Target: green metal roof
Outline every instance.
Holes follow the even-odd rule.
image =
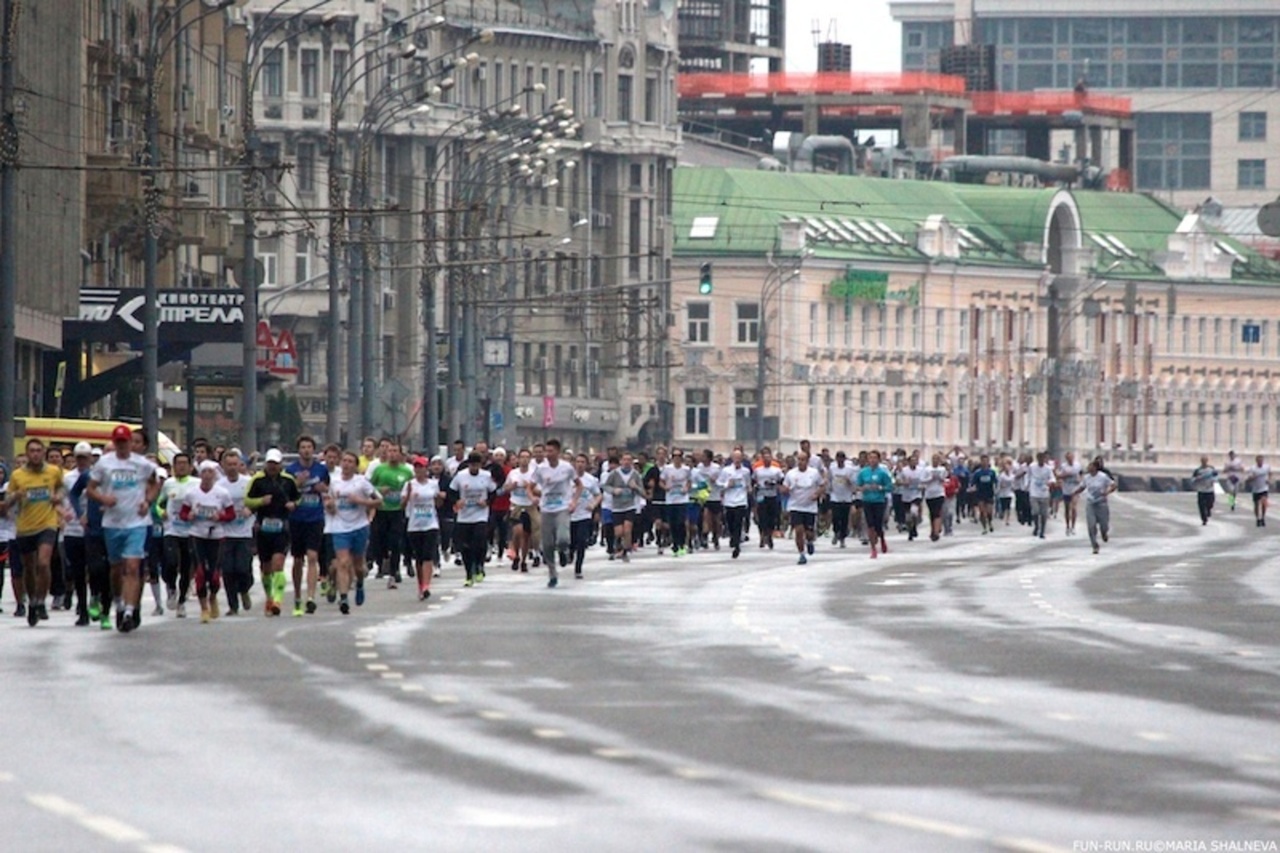
[[[1040,264],[1023,259],[1020,249],[1026,243],[1042,245],[1051,202],[1061,190],[1016,188],[817,174],[802,174],[723,168],[681,167],[674,172],[674,251],[677,256],[759,255],[775,248],[780,222],[800,220],[806,226],[807,244],[817,257],[842,260],[925,262],[927,258],[915,248],[918,231],[930,215],[943,215],[961,232],[961,263],[1038,268]],[[1184,214],[1142,194],[1081,191],[1071,193],[1081,216],[1085,245],[1096,253],[1096,266],[1115,278],[1167,278],[1152,258],[1167,249],[1168,237],[1176,231]],[[1280,264],[1267,260],[1237,241],[1223,236],[1220,242],[1242,258],[1234,266],[1233,282],[1280,284]]]

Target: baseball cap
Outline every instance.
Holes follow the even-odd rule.
[[[161,480],[169,478],[169,473],[167,469],[163,467],[158,467],[155,473],[156,478]]]
[[[415,456],[412,460],[412,465],[416,467],[427,467],[429,464],[428,460],[422,456]]]
[[[112,432],[112,441],[130,441],[132,438],[132,431],[127,425],[121,424],[115,427]]]
[[[88,456],[92,456],[93,448],[88,442],[81,441],[76,444],[73,452],[75,457]]]
[[[266,452],[265,461],[269,463],[281,463],[283,460],[283,453],[277,448],[271,448]]]
[[[102,456],[102,452],[101,448],[96,448],[96,447],[92,449],[91,455],[95,458],[99,458]]]

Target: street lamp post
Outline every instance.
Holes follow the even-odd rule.
[[[16,301],[16,187],[20,148],[15,111],[15,39],[19,9],[18,0],[0,0],[0,306],[4,306],[0,313],[0,456],[7,457],[14,448],[17,388],[17,357],[15,307]]]
[[[783,284],[799,275],[802,256],[796,259],[796,265],[790,272],[785,274],[783,265],[768,259],[771,268],[762,285],[759,307],[759,322],[757,338],[756,412],[755,423],[755,437],[758,447],[764,445],[766,420],[765,411],[765,397],[767,389],[768,334],[768,306],[771,299],[780,292]]]

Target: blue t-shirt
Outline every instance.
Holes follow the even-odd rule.
[[[973,473],[970,481],[979,499],[983,501],[989,501],[993,500],[998,484],[998,476],[994,470],[988,467],[976,469]]]
[[[894,487],[893,477],[882,467],[868,467],[863,468],[858,475],[857,482],[864,503],[886,503]]]
[[[328,484],[330,480],[328,469],[319,459],[314,458],[310,466],[304,466],[299,459],[286,466],[285,471],[294,478],[298,485],[300,499],[290,518],[294,521],[308,523],[324,523],[324,512],[322,496],[316,489],[317,484]],[[308,472],[305,481],[299,476],[302,471]]]

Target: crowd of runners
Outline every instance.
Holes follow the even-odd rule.
[[[1081,509],[1093,553],[1110,539],[1109,497],[1118,485],[1101,456],[1082,465],[1071,452],[1054,461],[1044,453],[994,456],[910,451],[812,452],[808,440],[786,455],[736,448],[727,454],[657,447],[651,454],[611,448],[598,456],[566,453],[556,439],[514,452],[455,442],[447,456],[410,455],[393,439],[365,439],[358,453],[301,436],[289,457],[273,448],[257,460],[200,440],[163,464],[145,453],[146,435],[120,425],[108,447],[49,447],[33,438],[13,469],[0,463],[0,608],[7,562],[15,614],[36,627],[54,609],[74,613],[77,625],[130,632],[140,627],[143,610],[185,618],[193,596],[202,622],[251,612],[260,587],[264,616],[305,616],[332,605],[345,615],[364,604],[368,581],[379,578],[392,590],[411,580],[421,601],[444,570],[459,571],[467,588],[484,581],[488,570],[545,571],[549,588],[558,587],[562,568],[581,580],[587,554],[597,548],[605,560],[627,562],[642,548],[675,558],[723,547],[736,559],[754,538],[757,548],[793,547],[802,565],[829,536],[831,547],[862,546],[873,559],[888,552],[890,536],[939,541],[966,521],[986,535],[1018,524],[1043,540],[1053,519],[1062,518],[1064,535],[1075,536]],[[1231,453],[1221,473],[1204,459],[1191,478],[1205,525],[1221,488],[1233,509],[1241,487],[1253,494],[1256,525],[1264,527],[1271,472],[1261,455],[1248,468]]]

